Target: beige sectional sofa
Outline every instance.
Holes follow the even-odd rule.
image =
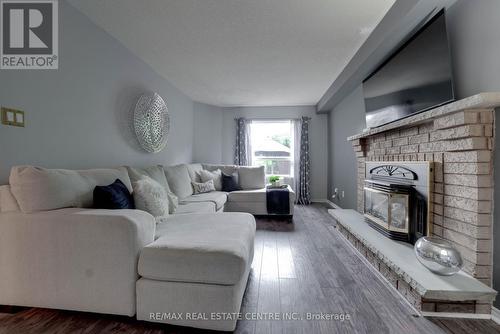
[[[92,209],[92,191],[95,186],[109,184],[118,178],[131,190],[131,180],[126,168],[88,170],[84,171],[50,170],[33,167],[14,167],[11,173],[10,185],[0,186],[0,298],[0,305],[32,306],[134,316],[142,320],[219,330],[234,330],[237,318],[214,319],[213,316],[239,312],[253,257],[255,230],[255,219],[251,214],[266,214],[263,170],[259,168],[192,164],[164,167],[152,166],[148,171],[159,176],[166,175],[165,186],[179,197],[179,204],[175,212],[159,222],[147,212],[138,210],[112,210]],[[237,171],[246,189],[229,193],[218,191],[202,194],[193,194],[190,181],[196,181],[200,169],[223,169],[228,173]],[[185,315],[182,319],[165,316],[179,312]],[[188,314],[204,314],[206,318],[191,319]],[[295,193],[290,192],[291,209]]]

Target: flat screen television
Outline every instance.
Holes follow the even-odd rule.
[[[427,23],[367,78],[363,82],[363,88],[366,113],[366,123],[368,128],[373,128],[449,102],[454,100],[451,60],[448,42],[444,9]]]

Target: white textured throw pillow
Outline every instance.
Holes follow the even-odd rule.
[[[206,182],[210,180],[213,180],[214,186],[217,191],[220,191],[222,188],[222,173],[220,169],[218,169],[214,171],[203,170],[199,171],[198,174],[199,175],[202,182]]]
[[[203,183],[193,182],[192,183],[194,194],[206,193],[208,192],[215,191],[214,183],[213,180],[209,180],[209,181]]]
[[[151,178],[144,176],[142,178],[132,184],[133,188],[133,195],[136,207],[138,210],[142,210],[148,212],[156,218],[161,217],[166,217],[169,213],[169,209],[168,205],[169,201],[167,192],[163,186]]]
[[[178,197],[173,193],[174,192],[168,191],[169,210],[170,215],[171,214],[175,213],[179,205],[179,201]]]
[[[159,166],[152,166],[141,168],[126,167],[130,177],[132,183],[137,181],[145,176],[151,178],[163,186],[166,191],[167,191],[169,203],[169,213],[174,214],[178,206],[178,198],[170,189],[169,185],[167,181],[163,167],[158,165]]]

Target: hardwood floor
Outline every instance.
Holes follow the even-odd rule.
[[[316,314],[349,314],[350,320],[336,320],[240,320],[235,333],[418,333],[500,333],[500,327],[490,320],[446,319],[429,319],[415,316],[411,308],[392,290],[386,287],[346,243],[334,229],[332,220],[323,206],[316,204],[309,206],[297,206],[293,225],[280,221],[258,219],[258,225],[253,266],[241,311],[244,317],[250,317],[254,314],[278,313],[298,317],[306,317],[307,313]],[[26,308],[14,313],[0,313],[0,334],[15,333],[167,333],[198,333],[207,331],[141,322],[125,317],[66,311]]]

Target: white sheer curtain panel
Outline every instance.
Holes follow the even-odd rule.
[[[300,172],[300,144],[301,140],[302,122],[301,118],[292,120],[293,128],[293,152],[294,156],[293,165],[293,178],[292,187],[296,192],[299,188]]]

